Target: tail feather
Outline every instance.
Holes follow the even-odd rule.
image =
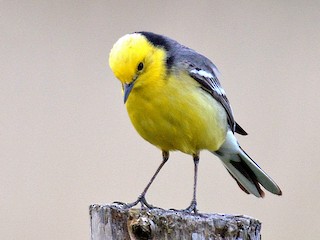
[[[239,145],[239,147],[241,150],[242,158],[245,163],[252,171],[261,185],[267,190],[272,193],[279,195],[282,195],[282,192],[280,188],[268,174],[262,170],[254,160],[250,158],[250,157]]]
[[[245,192],[249,194],[251,193],[258,197],[264,197],[265,193],[264,192],[260,187],[259,182],[256,177],[254,173],[252,171],[247,165],[240,162],[230,161],[229,163],[233,166],[228,166],[228,164],[224,163],[224,165],[230,174],[235,180],[241,189]],[[245,186],[243,186],[239,180],[238,180],[240,178],[243,178],[249,181],[249,184],[245,184],[245,185],[252,190],[249,191],[247,190]],[[238,179],[235,177],[233,174],[237,175],[238,177]]]
[[[263,197],[264,193],[262,189],[260,188],[259,183],[255,176],[249,168],[248,172],[248,167],[240,162],[232,161],[223,161],[223,163],[226,168],[230,174],[236,181],[239,186],[244,192],[253,194],[257,197]]]
[[[260,184],[267,190],[274,194],[281,195],[282,193],[280,189],[276,183],[259,167],[239,145],[236,139],[231,131],[229,131],[225,142],[218,151],[214,152],[222,161],[227,170],[236,181],[241,189],[246,193],[250,193],[258,197],[263,197],[265,192],[260,188]]]
[[[229,168],[226,168],[228,172],[231,176],[237,183],[238,185],[245,193],[250,194],[250,192],[236,179],[228,169]],[[260,187],[259,185],[254,182],[253,182],[255,185],[259,193],[261,194],[262,193],[258,190],[261,190],[263,192]]]

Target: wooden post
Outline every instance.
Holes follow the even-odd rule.
[[[139,240],[151,240],[164,239],[171,240],[178,239],[203,240],[207,239],[214,240],[261,240],[260,234],[261,224],[258,220],[245,216],[218,214],[188,214],[180,211],[157,209],[123,209],[121,205],[114,204],[112,205],[90,205],[91,232],[91,240],[114,240],[118,239]]]

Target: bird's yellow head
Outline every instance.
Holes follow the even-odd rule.
[[[111,50],[109,57],[109,65],[114,74],[121,82],[124,89],[125,101],[126,101],[129,94],[133,88],[133,86],[150,83],[154,79],[155,79],[165,72],[165,63],[166,53],[164,49],[151,43],[142,33],[133,33],[132,34],[128,34],[122,37],[116,42]]]

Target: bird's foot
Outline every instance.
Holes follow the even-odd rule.
[[[122,206],[123,209],[127,209],[131,208],[135,206],[139,203],[141,204],[141,209],[146,209],[144,208],[150,209],[159,208],[152,205],[147,202],[144,195],[140,195],[142,196],[139,196],[137,200],[131,203],[115,202],[113,203],[116,204],[122,205]]]
[[[197,206],[197,202],[194,200],[192,200],[191,204],[185,209],[182,211],[187,213],[191,213],[193,212],[194,214],[198,214]]]
[[[175,211],[181,212],[189,214],[191,213],[198,214],[197,206],[197,202],[196,201],[192,201],[190,205],[185,209],[179,210],[171,208],[170,210]]]
[[[198,213],[197,204],[197,202],[196,201],[192,201],[190,205],[190,206],[183,210],[184,212],[188,213],[192,213],[192,212],[196,214]]]
[[[126,204],[127,208],[131,208],[135,206],[139,203],[141,204],[141,207],[142,209],[145,208],[151,209],[154,208],[152,205],[147,202],[144,195],[140,196],[139,196],[137,200],[135,202],[129,203]]]

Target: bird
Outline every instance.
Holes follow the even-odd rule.
[[[192,156],[194,164],[193,195],[189,206],[184,211],[197,213],[197,183],[199,155],[202,150],[206,150],[217,156],[232,177],[246,194],[252,194],[257,197],[264,197],[265,194],[261,187],[276,195],[282,195],[282,191],[272,178],[264,171],[258,165],[241,147],[234,134],[247,135],[246,131],[235,121],[231,106],[224,90],[219,80],[220,74],[213,62],[203,55],[190,48],[185,46],[166,36],[146,31],[142,31],[126,34],[118,39],[111,49],[109,56],[109,65],[114,75],[121,83],[123,94],[124,103],[131,121],[134,127],[141,137],[162,151],[162,162],[136,201],[126,204],[129,209],[139,203],[145,207],[152,208],[153,206],[146,201],[145,195],[156,177],[169,158],[169,152],[174,151],[179,151]]]

